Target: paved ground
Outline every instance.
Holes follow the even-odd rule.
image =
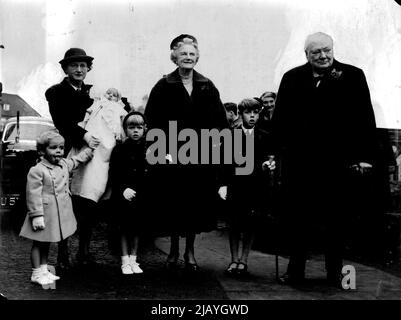
[[[308,285],[296,288],[279,285],[275,280],[275,256],[255,251],[251,252],[249,260],[249,269],[251,276],[244,280],[233,279],[224,275],[222,271],[226,268],[230,261],[228,241],[226,232],[215,232],[200,235],[197,240],[196,244],[197,260],[206,272],[214,275],[220,283],[229,299],[240,300],[246,299],[253,300],[292,300],[305,299],[309,300],[344,299],[350,300],[357,299],[401,299],[401,278],[392,275],[374,268],[349,261],[343,263],[352,264],[356,270],[356,290],[344,291],[327,287],[325,283],[325,277],[324,262],[320,256],[314,256],[312,260],[308,260],[306,274],[311,280]],[[157,246],[167,252],[168,246],[168,238],[159,238],[156,242]],[[279,261],[279,268],[281,272],[285,271],[288,260],[280,256]]]
[[[107,238],[107,227],[101,223],[96,229],[93,245],[93,253],[99,264],[94,270],[85,270],[75,267],[69,272],[61,275],[62,279],[57,282],[56,290],[44,290],[39,286],[29,283],[30,269],[29,257],[31,242],[18,237],[8,226],[8,217],[0,214],[1,231],[0,240],[0,290],[9,300],[91,300],[95,299],[116,300],[282,300],[371,300],[377,299],[394,300],[401,300],[401,278],[371,267],[345,260],[345,264],[352,264],[356,270],[356,290],[343,291],[325,286],[324,262],[320,256],[315,256],[307,263],[307,275],[311,280],[307,286],[295,288],[280,285],[275,282],[275,256],[252,250],[249,261],[249,269],[251,276],[245,279],[234,279],[226,276],[223,272],[229,262],[229,250],[226,231],[216,231],[199,235],[196,241],[196,255],[201,271],[197,277],[189,277],[181,270],[176,274],[167,273],[163,266],[169,246],[168,238],[161,238],[143,243],[140,263],[146,273],[138,276],[121,276],[120,271],[119,259],[110,253]],[[57,245],[52,245],[50,255],[50,263],[55,263]],[[281,256],[279,260],[280,272],[284,271],[288,260]],[[76,253],[77,239],[74,235],[70,242],[72,253]]]
[[[39,286],[31,284],[29,280],[31,270],[29,258],[31,242],[20,238],[14,234],[2,232],[1,236],[2,240],[0,244],[0,290],[8,299],[15,300],[37,299],[52,300],[90,300],[94,299],[117,300],[139,300],[143,299],[158,300],[170,299],[174,300],[187,299],[227,299],[225,292],[215,277],[205,272],[195,279],[187,279],[184,274],[178,274],[174,276],[164,270],[165,254],[151,243],[145,243],[142,252],[140,262],[145,271],[144,275],[126,276],[121,275],[119,258],[111,255],[108,246],[105,226],[99,226],[96,231],[92,249],[98,265],[95,269],[87,270],[74,266],[71,271],[60,275],[62,279],[56,283],[56,290],[44,290]],[[52,244],[50,254],[50,264],[56,264],[57,246]],[[73,254],[77,248],[77,237],[73,236],[70,242]]]

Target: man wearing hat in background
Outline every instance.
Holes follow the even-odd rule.
[[[72,147],[79,149],[86,144],[91,148],[95,148],[99,144],[99,140],[77,124],[84,119],[86,111],[92,104],[93,100],[89,95],[89,91],[92,86],[84,84],[87,72],[91,70],[92,66],[93,57],[87,55],[83,49],[77,48],[70,48],[65,53],[64,58],[59,62],[66,76],[59,84],[54,85],[47,90],[45,95],[49,105],[49,110],[55,126],[59,131],[65,140],[65,157]],[[73,197],[74,212],[77,216],[78,224],[79,241],[78,262],[86,265],[90,262],[89,253],[89,241],[90,243],[93,216],[96,210],[96,203],[90,200],[77,196]],[[70,264],[67,241],[62,241],[59,246],[58,263],[59,267],[64,268],[68,268]]]

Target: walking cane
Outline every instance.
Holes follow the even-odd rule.
[[[269,170],[269,198],[272,203],[274,196],[275,177],[274,172],[273,170]],[[278,250],[276,247],[275,252],[275,265],[276,281],[279,281],[279,263]],[[270,161],[274,160],[274,156],[270,155],[269,157],[269,161]],[[274,206],[272,206],[272,207],[274,211]],[[274,220],[274,216],[273,219],[271,220]]]

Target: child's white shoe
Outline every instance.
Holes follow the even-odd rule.
[[[36,283],[40,285],[48,285],[54,283],[54,281],[50,279],[47,275],[48,274],[40,273],[33,273],[31,277],[31,282]]]
[[[49,271],[47,264],[45,265],[41,265],[41,269],[44,275],[48,275],[47,276],[50,280],[55,281],[60,279],[60,277],[55,275]]]
[[[48,270],[46,274],[50,280],[55,281],[60,279],[60,277],[55,275],[49,271]]]
[[[129,256],[127,255],[121,257],[121,261],[122,265],[121,264],[122,273],[127,275],[128,274],[133,274],[133,271],[131,267],[130,260]]]
[[[143,270],[139,267],[139,263],[137,263],[136,258],[137,257],[132,255],[130,256],[129,257],[129,262],[131,266],[133,273],[138,274],[143,273]]]
[[[132,274],[134,273],[132,269],[130,264],[126,263],[124,264],[122,264],[121,269],[122,269],[122,273],[125,274]]]
[[[138,274],[143,273],[143,270],[139,267],[139,263],[135,262],[136,263],[131,264],[131,266],[133,273]]]

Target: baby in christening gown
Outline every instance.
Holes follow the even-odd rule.
[[[100,100],[94,102],[92,106],[88,108],[84,120],[78,124],[100,140],[100,144],[94,151],[93,159],[84,166],[82,166],[73,172],[71,186],[71,191],[73,195],[77,195],[97,202],[103,197],[107,197],[108,192],[106,192],[108,177],[109,164],[111,153],[118,140],[122,140],[124,135],[122,127],[122,120],[127,113],[124,109],[124,105],[121,100],[121,95],[117,89],[110,88]],[[69,154],[73,155],[80,151],[79,150],[73,149]]]

